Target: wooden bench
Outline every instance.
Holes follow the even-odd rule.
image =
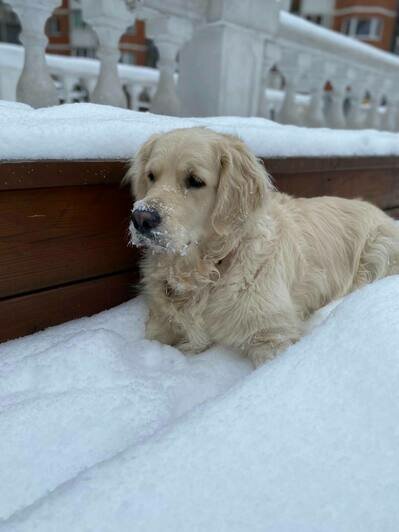
[[[26,161],[22,162],[0,162],[0,341],[22,336],[65,321],[96,313],[121,303],[134,296],[139,278],[138,267],[138,251],[127,246],[127,230],[131,201],[129,190],[119,186],[127,167],[120,161]],[[395,217],[399,217],[399,157],[360,157],[356,158],[307,158],[267,159],[265,163],[280,190],[299,196],[336,195],[349,198],[361,197],[374,203]]]

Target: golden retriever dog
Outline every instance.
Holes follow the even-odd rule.
[[[305,322],[313,312],[330,302],[374,280],[399,272],[399,229],[391,218],[370,203],[333,197],[295,198],[276,191],[265,168],[238,138],[202,128],[188,128],[152,136],[141,148],[132,162],[126,177],[131,183],[135,199],[130,227],[131,244],[146,247],[142,268],[143,290],[150,308],[145,337],[175,346],[186,353],[198,353],[217,343],[237,349],[248,356],[257,367],[284,350],[302,336]]]

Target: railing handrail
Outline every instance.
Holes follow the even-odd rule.
[[[399,77],[399,58],[392,54],[378,49],[371,45],[357,40],[342,34],[320,26],[287,12],[280,11],[280,28],[276,39],[311,47],[316,44],[315,52],[322,50],[330,56],[336,55],[343,60],[359,62],[365,66],[377,67],[379,70],[384,65],[397,68]],[[340,55],[345,52],[345,56]]]
[[[93,58],[73,57],[55,54],[46,54],[46,61],[51,73],[70,74],[80,77],[97,77],[100,69],[100,63],[98,59]],[[123,81],[146,82],[157,85],[159,77],[159,70],[152,68],[143,66],[120,64],[118,66],[118,72]],[[18,69],[22,68],[24,53],[23,46],[16,44],[0,43],[0,65]],[[2,50],[9,53],[2,54]]]

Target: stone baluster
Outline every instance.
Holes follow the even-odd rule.
[[[391,130],[397,132],[399,131],[399,94],[395,89],[392,93],[391,97],[392,101],[391,122]],[[393,80],[393,87],[396,87],[399,82],[399,79],[395,79],[397,80]]]
[[[65,74],[66,75],[61,76],[62,81],[63,95],[63,99],[65,103],[71,103],[73,100],[73,90],[76,85],[78,81],[77,77],[73,75],[69,75]]]
[[[365,123],[365,127],[371,129],[381,129],[381,117],[380,108],[383,89],[380,78],[375,72],[369,79],[369,81],[367,85],[369,90],[370,98],[369,110],[368,111]]]
[[[394,86],[393,81],[389,78],[384,80],[383,85],[383,96],[385,99],[385,112],[381,115],[380,124],[380,129],[390,131],[394,130],[394,126],[393,119],[395,107],[393,100]]]
[[[267,88],[270,70],[281,58],[281,51],[278,45],[270,41],[266,41],[265,44],[263,58],[263,67],[262,65],[263,74],[261,80],[261,85],[259,93],[259,97],[258,116],[270,118],[269,108],[267,98]]]
[[[364,126],[364,115],[362,111],[362,105],[365,92],[365,77],[363,73],[352,68],[348,72],[348,77],[350,89],[349,98],[350,96],[350,107],[347,116],[347,127],[350,129],[362,129]]]
[[[339,65],[334,65],[333,72],[333,76],[331,79],[333,87],[331,94],[331,101],[326,113],[327,124],[329,128],[342,129],[346,129],[347,123],[344,111],[344,102],[347,95],[347,88],[348,84],[347,73],[347,67]]]
[[[151,103],[150,111],[157,114],[161,114],[173,116],[178,116],[182,114],[182,106],[177,91],[175,79],[175,73],[177,69],[177,56],[184,43],[189,40],[192,33],[192,23],[189,19],[185,19],[181,17],[155,13],[148,14],[148,10],[143,10],[143,16],[146,21],[146,33],[148,37],[152,38],[159,52],[159,58],[157,66],[160,73],[159,80],[156,91]]]
[[[278,121],[283,124],[289,124],[300,125],[301,121],[299,110],[296,100],[297,88],[305,73],[309,69],[310,63],[310,56],[291,48],[285,48],[283,52],[282,60],[280,68],[284,76],[285,82],[285,94],[282,106],[278,116]]]
[[[140,95],[143,89],[142,85],[138,83],[129,83],[125,86],[129,94],[130,100],[130,109],[132,109],[138,111],[140,107]]]
[[[118,73],[118,63],[120,55],[119,48],[119,41],[126,28],[135,23],[135,17],[122,0],[82,0],[82,6],[83,18],[93,29],[97,34],[99,45],[97,54],[100,60],[100,71],[96,85],[91,96],[91,101],[95,103],[105,104],[120,107],[127,107],[126,97],[121,84]]]
[[[49,73],[46,62],[45,55],[45,50],[48,40],[44,32],[45,23],[52,13],[54,9],[60,5],[61,0],[38,0],[34,2],[31,0],[7,0],[17,15],[20,21],[22,29],[20,39],[24,47],[25,54],[23,68],[17,85],[16,92],[17,100],[28,104],[36,108],[57,105],[59,102],[55,85]]]
[[[89,101],[92,101],[92,96],[95,88],[97,84],[97,78],[93,76],[86,76],[82,78],[82,79],[84,86],[87,91],[89,97]]]
[[[320,57],[313,57],[310,70],[308,75],[310,90],[310,101],[308,109],[305,113],[304,122],[307,127],[325,127],[326,123],[324,111],[324,90],[326,82],[325,60]]]
[[[148,91],[150,101],[152,101],[156,93],[157,87],[153,86],[155,85],[151,85],[144,88]]]

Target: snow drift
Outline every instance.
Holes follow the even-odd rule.
[[[0,530],[33,532],[131,531],[162,532],[182,530],[216,532],[276,531],[281,532],[398,531],[399,519],[399,277],[391,277],[369,286],[317,313],[307,336],[273,361],[254,372],[248,361],[225,349],[217,348],[188,359],[171,347],[142,339],[146,309],[140,298],[96,316],[73,322],[0,346]]]
[[[12,102],[0,101],[0,160],[75,159],[126,159],[132,157],[141,144],[153,133],[168,131],[175,128],[199,126],[208,127],[220,132],[235,134],[242,138],[257,156],[269,157],[318,156],[376,156],[399,155],[399,133],[371,130],[344,130],[340,131],[324,128],[310,128],[282,125],[263,118],[252,117],[246,118],[232,117],[182,118],[156,115],[100,105],[79,103],[34,110],[29,106]]]

